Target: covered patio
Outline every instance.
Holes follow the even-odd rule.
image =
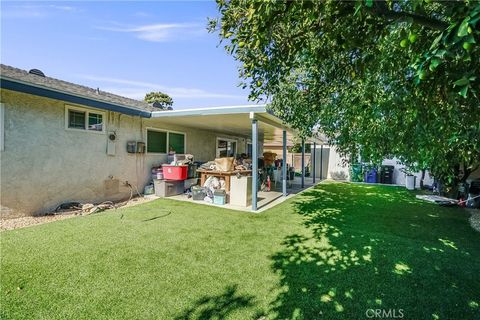
[[[262,157],[263,144],[280,144],[284,147],[279,158],[285,159],[287,152],[287,144],[299,141],[297,132],[292,128],[284,124],[282,120],[268,111],[265,105],[253,105],[251,106],[238,106],[197,109],[161,111],[152,112],[152,120],[158,120],[165,124],[186,127],[219,133],[232,136],[242,137],[251,144],[252,174],[251,184],[252,196],[251,207],[236,207],[229,204],[224,206],[233,209],[256,211],[262,209],[268,208],[282,201],[290,194],[296,193],[319,182],[315,174],[315,153],[312,154],[312,177],[305,177],[305,143],[311,143],[314,151],[317,143],[325,143],[316,137],[310,137],[302,140],[302,170],[300,175],[291,180],[287,180],[287,165],[281,165],[280,181],[272,182],[271,191],[259,191],[259,158]],[[173,196],[172,199],[185,200],[189,199],[184,195]]]

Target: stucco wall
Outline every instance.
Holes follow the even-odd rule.
[[[238,142],[237,152],[245,151],[245,139],[218,133],[176,126],[168,126],[155,119],[144,119],[111,112],[107,112],[106,127],[106,134],[84,131],[74,131],[65,129],[65,102],[24,94],[2,89],[0,102],[4,104],[4,150],[0,153],[1,167],[1,215],[5,217],[33,214],[40,214],[54,209],[60,204],[68,201],[95,202],[128,198],[131,189],[124,185],[125,180],[137,187],[141,193],[151,177],[151,166],[166,162],[166,155],[152,154],[130,154],[126,152],[127,140],[145,141],[146,127],[186,132],[186,152],[194,154],[196,160],[203,161],[212,160],[215,156],[216,136],[236,138]],[[107,155],[108,132],[115,131],[117,138],[115,145],[116,152],[114,156]]]

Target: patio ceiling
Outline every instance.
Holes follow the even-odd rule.
[[[284,129],[287,131],[287,139],[288,143],[294,143],[296,134],[295,130],[283,124],[282,120],[267,111],[265,105],[254,105],[252,106],[244,106],[222,107],[203,109],[175,110],[165,111],[156,111],[152,112],[152,118],[157,119],[164,123],[194,128],[250,138],[252,131],[252,119],[257,119],[259,124],[259,136],[266,143],[282,144],[282,133]],[[315,142],[320,142],[317,138]]]

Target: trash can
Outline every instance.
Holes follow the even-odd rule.
[[[367,183],[376,183],[377,181],[377,169],[375,168],[371,168],[365,172],[365,180],[363,180]]]
[[[380,178],[380,183],[387,184],[393,184],[393,178],[394,166],[388,165],[383,165],[382,167],[381,165]]]
[[[363,182],[364,179],[363,174],[363,168],[362,164],[352,164],[351,167],[351,181],[354,182]]]

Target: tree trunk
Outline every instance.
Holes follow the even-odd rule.
[[[420,189],[423,189],[424,187],[424,181],[426,170],[427,169],[422,169],[421,172],[420,185]]]

